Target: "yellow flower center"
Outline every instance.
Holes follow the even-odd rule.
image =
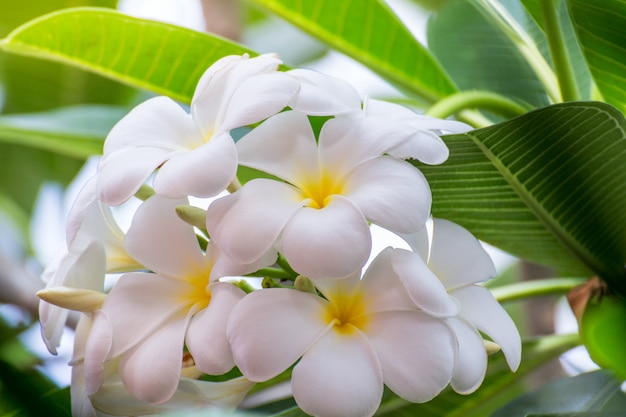
[[[366,306],[362,297],[358,294],[341,294],[334,294],[327,308],[324,313],[324,319],[326,323],[333,324],[335,330],[342,334],[350,334],[357,329],[364,330],[367,325],[368,319],[366,312]]]
[[[326,172],[323,172],[319,178],[312,179],[303,181],[298,184],[302,194],[303,199],[309,200],[306,205],[311,208],[320,209],[329,204],[334,195],[341,195],[344,190],[344,184]]]

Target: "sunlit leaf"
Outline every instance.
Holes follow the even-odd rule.
[[[626,113],[626,51],[624,47],[626,43],[626,2],[618,0],[589,1],[585,0],[567,0],[573,23],[585,57],[598,88],[603,96],[604,100],[612,104],[622,111]]]
[[[513,42],[511,36],[512,30],[502,23],[496,12],[479,0],[449,0],[429,21],[427,29],[429,49],[442,64],[458,87],[462,90],[478,89],[496,92],[510,98],[514,98],[540,108],[550,103],[545,88],[528,62],[520,45]]]
[[[552,415],[556,413],[572,412],[574,416],[579,412],[595,412],[597,416],[610,416],[612,412],[626,410],[626,396],[620,389],[621,382],[610,373],[605,371],[596,371],[573,377],[564,378],[542,386],[536,390],[520,397],[505,406],[492,415],[492,417],[524,417],[530,415]],[[592,414],[581,414],[587,416]]]
[[[131,17],[112,10],[93,8],[75,8],[50,14],[22,26],[14,31],[0,44],[1,48],[8,52],[67,63],[136,87],[172,97],[183,102],[190,102],[196,83],[204,71],[216,60],[226,55],[234,54],[253,53],[242,46],[216,36],[164,23]]]
[[[114,124],[128,111],[124,108],[109,106],[85,105],[36,113],[24,114],[0,115],[0,142],[17,144],[51,151],[60,154],[78,158],[84,158],[101,153],[104,139]]]
[[[455,87],[439,64],[432,56],[429,51],[420,44],[385,3],[379,0],[344,0],[339,3],[335,0],[298,1],[288,0],[252,0],[257,4],[274,13],[326,43],[333,48],[350,56],[403,88],[431,101],[435,101],[455,91]]]
[[[624,274],[626,255],[626,124],[622,114],[604,103],[582,102],[561,104],[534,111],[510,121],[464,134],[446,136],[445,140],[450,149],[450,159],[440,166],[419,166],[427,176],[433,192],[433,215],[453,220],[463,225],[480,238],[515,255],[554,267],[563,272],[588,276],[592,270],[621,293],[626,293]]]
[[[620,298],[608,296],[597,299],[591,299],[585,308],[581,322],[581,336],[593,360],[601,366],[615,371],[622,379],[626,379],[626,301]]]

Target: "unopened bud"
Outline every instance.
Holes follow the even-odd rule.
[[[203,230],[206,229],[206,210],[194,206],[188,205],[182,205],[176,207],[176,212],[180,219],[191,225]]]
[[[314,294],[317,294],[316,289],[312,281],[308,278],[304,276],[300,275],[295,279],[294,284],[294,288],[297,290]]]
[[[491,355],[496,353],[500,351],[501,349],[500,345],[492,341],[487,340],[483,339],[483,344],[488,355]]]
[[[39,298],[51,304],[68,309],[83,312],[92,312],[101,308],[106,298],[106,294],[97,291],[64,287],[56,287],[48,288],[38,291],[36,294]]]

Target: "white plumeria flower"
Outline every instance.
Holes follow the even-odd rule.
[[[59,253],[43,272],[42,277],[48,289],[55,287],[65,287],[98,291],[103,292],[105,273],[109,273],[142,268],[124,249],[124,234],[115,220],[109,207],[95,198],[95,177],[85,184],[73,205],[69,217],[67,228],[67,248]],[[39,311],[43,339],[50,353],[56,354],[69,312],[67,309],[41,301]]]
[[[377,118],[385,120],[389,129],[395,129],[401,124],[405,130],[412,128],[414,133],[410,139],[403,142],[388,152],[393,156],[404,159],[413,158],[427,164],[439,164],[448,159],[448,148],[439,136],[442,133],[462,133],[473,129],[470,125],[454,120],[444,120],[425,115],[419,114],[403,106],[393,103],[367,98],[364,102],[362,117]]]
[[[459,355],[451,385],[455,391],[465,394],[475,391],[483,381],[487,365],[487,354],[479,331],[485,334],[501,347],[502,351],[511,370],[515,371],[519,367],[521,356],[521,339],[515,324],[503,308],[495,299],[489,290],[477,284],[495,276],[496,272],[492,260],[476,238],[464,228],[450,221],[435,218],[433,222],[432,237],[429,244],[429,237],[425,229],[417,234],[405,237],[407,241],[419,255],[406,251],[402,251],[403,265],[400,271],[400,262],[396,266],[402,279],[413,298],[419,297],[423,290],[424,277],[429,275],[440,280],[452,299],[460,305],[459,315],[448,320],[456,335],[459,345]]]
[[[102,318],[96,329],[95,343],[105,345],[107,340],[111,340],[110,350],[93,356],[87,377],[91,392],[95,392],[102,379],[97,371],[102,362],[121,357],[119,369],[122,381],[130,393],[142,401],[160,403],[170,399],[176,391],[181,370],[184,344],[188,348],[199,370],[211,374],[223,374],[235,366],[226,336],[226,322],[232,308],[246,294],[233,284],[217,281],[221,276],[246,274],[259,268],[255,265],[236,265],[221,254],[218,247],[209,242],[205,255],[201,250],[193,227],[179,219],[175,212],[177,206],[188,204],[186,199],[168,199],[155,195],[147,200],[138,208],[126,237],[126,249],[151,272],[132,272],[123,275],[112,289],[102,307]],[[263,264],[274,261],[262,259]]]
[[[156,168],[160,168],[154,179],[154,189],[159,194],[173,199],[190,196],[209,197],[223,191],[235,176],[237,165],[237,155],[233,140],[230,135],[231,129],[258,122],[283,109],[298,91],[299,83],[295,78],[277,70],[281,62],[276,56],[267,54],[252,58],[246,56],[227,56],[214,63],[203,75],[199,81],[192,99],[190,115],[173,100],[163,96],[150,99],[139,105],[114,126],[104,143],[104,153],[99,168],[99,198],[111,205],[120,204],[134,194]]]
[[[252,381],[265,381],[279,374],[298,361],[293,370],[291,384],[295,401],[307,413],[317,416],[372,416],[378,407],[385,384],[400,397],[413,402],[425,402],[436,396],[449,382],[453,374],[457,352],[455,339],[444,317],[455,315],[459,307],[451,302],[445,290],[435,278],[433,287],[426,283],[429,309],[442,317],[436,317],[418,309],[395,272],[392,264],[394,251],[389,248],[380,253],[360,280],[358,274],[342,279],[322,279],[313,281],[325,298],[306,292],[281,288],[263,289],[247,295],[234,309],[227,330],[236,364],[245,376]]]
[[[102,313],[98,311],[93,314],[82,314],[76,329],[73,357],[71,362],[72,370],[71,392],[72,412],[73,417],[104,417],[112,415],[121,416],[133,416],[166,414],[173,411],[191,411],[201,409],[218,407],[223,410],[232,410],[240,403],[254,383],[244,378],[238,378],[220,383],[196,380],[180,376],[176,391],[169,400],[161,404],[154,404],[142,401],[132,396],[124,386],[118,372],[118,361],[113,361],[102,367],[102,380],[96,392],[89,392],[86,380],[86,371],[85,364],[90,362],[84,358],[89,355],[102,356],[101,350],[107,350],[98,337],[94,338],[98,343],[91,340],[92,323],[96,322]]]
[[[207,216],[207,230],[228,257],[238,262],[249,263],[278,248],[297,272],[311,278],[348,276],[361,268],[370,255],[371,241],[368,221],[398,233],[414,233],[422,227],[429,215],[431,203],[431,194],[427,181],[418,169],[393,155],[395,148],[403,148],[402,157],[420,158],[430,152],[420,151],[424,147],[436,147],[435,153],[447,152],[442,141],[423,140],[415,127],[407,123],[394,124],[381,117],[346,117],[331,119],[324,124],[317,142],[307,117],[300,112],[288,111],[272,117],[237,142],[240,164],[267,172],[285,181],[253,179],[236,192],[211,203]],[[415,146],[406,144],[417,140]]]

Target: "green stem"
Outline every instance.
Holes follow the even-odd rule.
[[[281,254],[279,254],[276,263],[279,266],[285,271],[290,274],[290,279],[295,280],[299,275],[297,272],[292,269],[285,257]]]
[[[506,117],[514,117],[524,114],[529,110],[512,100],[499,94],[487,91],[475,90],[477,91],[462,91],[448,96],[442,99],[429,108],[425,114],[433,117],[444,118],[461,111],[465,109],[478,108],[489,110],[500,114]]]
[[[523,299],[532,297],[554,295],[561,295],[566,293],[577,286],[587,281],[585,278],[553,278],[551,279],[545,279],[521,282],[491,289],[492,294],[500,303],[504,302]]]
[[[236,176],[235,176],[233,180],[231,182],[227,187],[227,191],[231,193],[233,193],[240,189],[242,186],[240,182]]]
[[[544,27],[548,42],[561,94],[562,101],[572,101],[581,100],[578,92],[574,74],[569,58],[568,53],[558,15],[558,0],[543,0],[539,2],[541,6],[544,23]]]
[[[254,277],[268,277],[280,279],[286,279],[293,280],[295,279],[290,272],[285,271],[284,269],[280,268],[266,267],[268,268],[263,268],[257,271],[245,276]]]
[[[466,109],[459,112],[456,116],[458,120],[468,124],[476,129],[490,126],[494,124],[491,120],[486,117],[479,112],[474,110],[470,110]]]

